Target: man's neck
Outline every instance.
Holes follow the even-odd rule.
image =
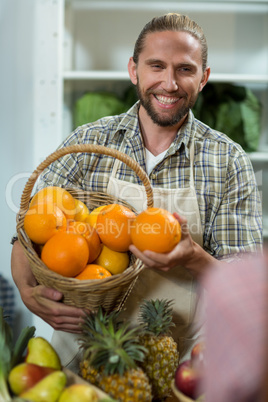
[[[154,155],[156,156],[169,148],[175,138],[177,133],[179,129],[182,125],[186,118],[186,117],[175,126],[167,127],[162,127],[154,123],[148,115],[146,111],[141,107],[139,111],[139,120],[140,128],[144,143],[145,147]]]

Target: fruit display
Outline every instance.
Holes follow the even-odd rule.
[[[9,374],[13,367],[20,363],[24,352],[29,340],[34,336],[35,331],[35,327],[25,327],[21,332],[18,338],[14,344],[13,334],[10,326],[5,320],[2,306],[0,308],[0,402],[8,402],[12,400],[10,393],[8,382],[8,378]]]
[[[174,378],[174,393],[177,389],[186,399],[185,400],[191,401],[195,400],[200,402],[204,400],[204,396],[200,387],[202,378],[204,363],[204,353],[205,345],[203,341],[199,341],[192,349],[190,358],[180,363],[176,370]]]
[[[23,329],[19,337],[13,347],[13,336],[11,328],[6,322],[3,315],[3,310],[0,306],[0,402],[71,402],[75,401],[86,402],[114,402],[110,397],[99,389],[78,377],[77,375],[62,367],[60,359],[56,351],[50,343],[45,339],[41,337],[34,337],[35,331],[35,327],[27,327]]]
[[[100,308],[97,313],[89,313],[83,327],[83,335],[80,341],[83,354],[83,358],[81,362],[81,376],[88,381],[92,383],[120,402],[144,402],[152,400],[151,385],[146,374],[137,364],[143,360],[147,350],[138,341],[138,335],[141,330],[140,326],[131,329],[129,321],[120,322],[118,318],[118,312],[107,314]]]
[[[74,198],[69,191],[57,186],[48,186],[35,194],[25,215],[24,222],[24,228],[40,258],[47,267],[61,276],[73,278],[80,280],[97,280],[121,273],[128,268],[130,260],[128,249],[131,235],[127,235],[131,221],[135,215],[130,209],[117,204],[102,205],[90,211],[82,201]],[[106,211],[102,215],[98,224],[98,231],[96,230],[97,220],[102,211]],[[100,273],[96,271],[96,265],[103,267]]]
[[[129,245],[134,244],[140,251],[150,250],[162,253],[170,252],[179,242],[181,238],[181,227],[176,218],[166,210],[159,208],[149,208],[137,215],[128,207],[115,203],[100,206],[90,211],[85,203],[75,198],[68,190],[55,186],[48,186],[37,192],[33,197],[24,218],[24,230],[32,242],[35,250],[45,265],[51,270],[64,277],[82,280],[105,280],[109,275],[96,275],[96,269],[95,265],[99,265],[109,271],[111,275],[120,275],[129,267],[130,261]],[[89,273],[90,265],[93,273]]]
[[[141,365],[141,366],[146,373],[152,385],[152,392],[154,397],[159,399],[164,398],[169,396],[171,392],[171,386],[179,360],[179,356],[177,344],[169,334],[171,326],[175,326],[172,320],[172,301],[163,299],[161,300],[155,299],[157,300],[145,300],[140,307],[140,321],[144,326],[142,333],[139,337],[139,341],[148,351]]]
[[[181,241],[181,227],[178,221],[171,213],[164,209],[160,208],[155,208],[148,208],[136,216],[131,226],[131,241],[140,251],[149,250],[160,253],[167,253],[173,250],[173,248]]]

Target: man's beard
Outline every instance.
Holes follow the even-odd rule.
[[[144,108],[154,123],[162,127],[169,127],[174,126],[180,122],[188,113],[189,111],[194,105],[197,99],[198,94],[192,97],[191,97],[189,101],[184,103],[181,108],[177,110],[175,114],[169,114],[165,117],[154,110],[149,94],[151,94],[151,91],[147,91],[145,95],[142,94],[139,83],[139,80],[137,80],[136,91],[141,104]]]

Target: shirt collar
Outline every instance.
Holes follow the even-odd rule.
[[[195,119],[193,114],[191,110],[190,109],[187,117],[183,124],[178,131],[177,134],[168,151],[168,154],[172,154],[176,152],[183,146],[184,146],[186,156],[189,160],[190,155],[189,152],[190,144],[195,133],[196,128],[195,127]]]
[[[190,110],[186,119],[180,129],[179,129],[175,138],[167,152],[167,155],[173,154],[179,150],[183,145],[185,149],[186,156],[189,160],[189,146],[192,138],[195,131],[195,119],[193,114],[191,110]],[[139,122],[138,117],[139,101],[137,101],[126,113],[118,125],[117,129],[114,134],[123,132],[126,138],[131,138],[136,135],[140,135]]]

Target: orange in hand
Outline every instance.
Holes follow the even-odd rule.
[[[89,249],[89,256],[88,263],[89,263],[95,260],[99,255],[101,251],[101,242],[98,234],[96,230],[87,223],[86,222],[70,221],[67,228],[67,232],[81,235],[86,239]]]
[[[87,241],[83,236],[63,231],[56,234],[49,239],[44,246],[41,253],[41,259],[49,269],[65,277],[73,277],[79,274],[84,269],[87,264],[89,256],[89,251]]]
[[[101,266],[96,264],[88,264],[81,273],[76,276],[75,277],[75,278],[80,280],[95,279],[103,279],[112,276],[110,272]]]
[[[32,199],[30,205],[31,206],[41,202],[50,204],[53,203],[57,205],[64,213],[68,219],[73,219],[75,215],[76,211],[75,200],[73,196],[66,190],[60,187],[54,186],[49,186],[42,189],[35,194]]]
[[[161,208],[149,208],[137,215],[137,216],[133,222],[131,229],[131,236],[132,242],[140,251],[149,250],[160,253],[168,253],[178,244],[181,238],[181,226],[174,216],[166,210]]]
[[[128,251],[129,245],[131,244],[130,229],[132,223],[136,216],[133,211],[126,207],[118,204],[111,204],[104,207],[99,213],[97,218],[97,222],[96,229],[98,233],[103,244],[110,248],[112,250],[120,252],[124,252]]]
[[[45,203],[40,203],[34,205],[29,208],[25,215],[24,223],[24,227],[25,231],[29,237],[34,243],[42,245],[60,230],[66,229],[67,222],[64,213],[57,206],[52,203],[49,204]]]

